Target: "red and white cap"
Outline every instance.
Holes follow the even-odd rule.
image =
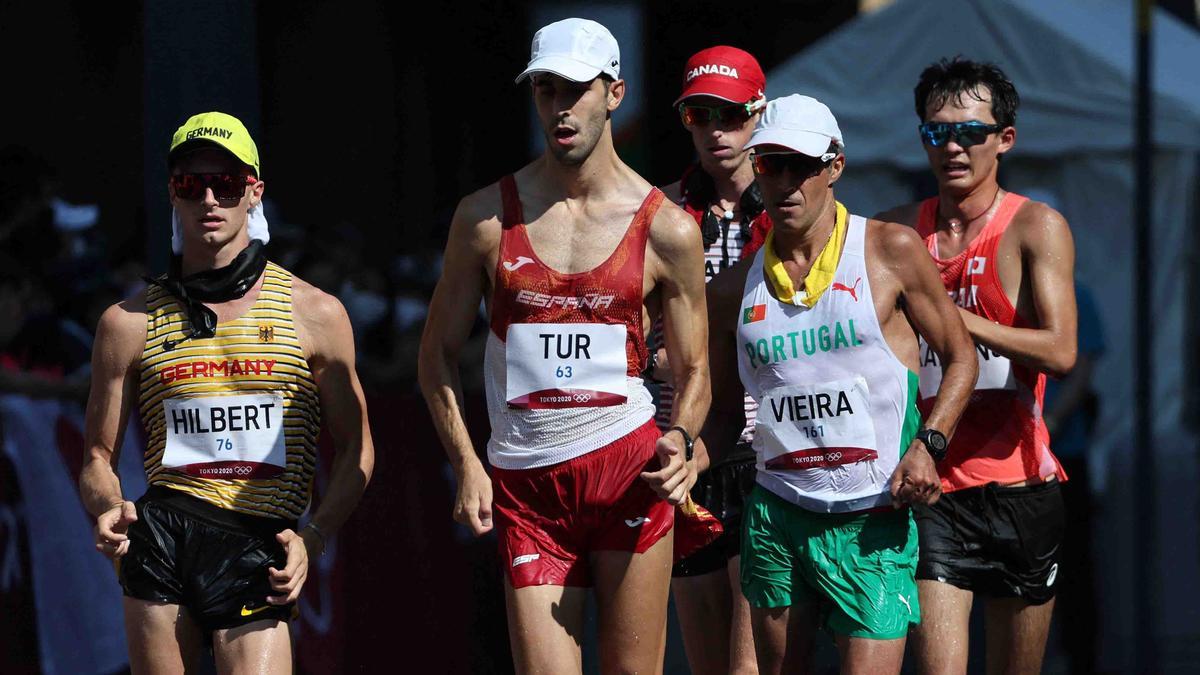
[[[763,145],[778,145],[811,157],[821,157],[832,143],[844,152],[844,141],[836,120],[828,107],[814,98],[797,94],[775,99],[768,102],[764,111],[756,126],[747,148]]]
[[[577,18],[568,18],[545,26],[536,32],[532,41],[531,58],[525,70],[516,79],[516,83],[536,72],[549,72],[576,82],[589,82],[604,73],[614,80],[619,79],[620,54],[617,42],[608,29],[594,21]]]
[[[682,93],[673,105],[677,106],[687,97],[705,95],[737,103],[747,103],[758,100],[765,100],[765,77],[757,60],[746,51],[731,46],[716,46],[699,51],[687,60],[684,73]]]

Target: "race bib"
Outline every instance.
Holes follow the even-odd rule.
[[[166,446],[162,462],[164,467],[175,469],[199,478],[244,479],[268,478],[282,473],[286,465],[286,447],[283,423],[284,403],[282,395],[276,392],[242,395],[168,399],[163,402],[166,428]]]
[[[870,409],[867,383],[861,376],[826,383],[778,387],[764,393],[757,414],[755,429],[756,438],[761,438],[766,468],[780,470],[801,470],[813,468],[829,468],[877,458],[875,431]]]
[[[982,345],[976,343],[979,371],[975,391],[990,390],[1016,390],[1016,382],[1010,359],[997,353]],[[942,381],[942,366],[936,352],[921,337],[919,341],[920,352],[919,393],[922,398],[935,397]]]
[[[507,381],[506,400],[512,408],[534,409],[616,406],[627,401],[626,327],[622,324],[574,324],[524,323],[509,325],[506,338]]]

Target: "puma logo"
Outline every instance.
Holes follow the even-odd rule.
[[[534,260],[525,256],[519,256],[515,262],[504,261],[503,265],[505,269],[511,272],[516,270],[525,265],[534,262]]]
[[[858,299],[857,294],[857,289],[861,281],[861,277],[858,277],[852,286],[847,286],[838,282],[833,282],[831,286],[833,290],[839,290],[848,292],[857,303]]]

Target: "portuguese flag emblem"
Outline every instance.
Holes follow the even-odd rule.
[[[766,318],[766,307],[765,303],[760,305],[756,305],[744,309],[743,314],[743,324],[747,324],[763,320]]]

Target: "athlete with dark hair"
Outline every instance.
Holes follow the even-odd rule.
[[[832,111],[815,99],[794,95],[770,101],[750,140],[757,179],[774,226],[756,257],[740,262],[708,285],[714,404],[703,438],[710,447],[724,447],[741,433],[742,386],[759,401],[753,444],[758,461],[756,483],[742,514],[741,587],[750,603],[759,670],[765,674],[807,672],[815,628],[822,623],[835,635],[845,673],[899,673],[909,627],[921,620],[914,576],[917,560],[917,533],[908,505],[936,502],[941,490],[933,460],[943,450],[971,391],[976,368],[969,338],[916,234],[901,225],[853,216],[834,197],[834,185],[845,168],[844,142]],[[917,410],[918,336],[923,336],[948,363],[937,406],[922,419]]]
[[[613,147],[611,119],[625,96],[618,45],[607,29],[592,20],[568,19],[541,28],[534,37],[531,62],[518,79],[531,78],[533,101],[547,146],[545,153],[513,174],[463,199],[453,217],[442,274],[433,298],[422,341],[419,369],[421,387],[459,483],[454,517],[478,535],[497,527],[499,537],[514,660],[518,672],[579,673],[586,588],[594,586],[598,609],[601,670],[608,672],[661,672],[665,642],[675,504],[683,503],[695,479],[691,446],[709,406],[702,240],[693,220],[620,160]],[[457,360],[481,298],[487,299],[490,324],[484,372],[492,434],[487,447],[493,476],[489,478],[464,427]],[[670,364],[678,388],[671,428],[661,435],[655,425],[652,399],[640,376],[647,362],[644,303],[655,295],[664,318]]]
[[[1046,374],[1061,376],[1073,368],[1076,352],[1076,310],[1073,279],[1074,245],[1065,219],[1049,206],[1003,190],[996,180],[1000,158],[1014,147],[1019,98],[1014,85],[997,66],[957,58],[932,64],[922,73],[914,93],[920,136],[938,186],[938,197],[896,208],[878,216],[915,227],[940,270],[941,276],[977,346],[980,378],[945,459],[938,463],[944,496],[936,505],[916,509],[921,545],[918,572],[923,621],[915,636],[918,660],[923,673],[961,673],[967,670],[969,611],[976,593],[987,598],[987,655],[990,672],[1039,672],[1053,608],[1065,515],[1058,483],[1067,477],[1051,451],[1042,409]],[[921,410],[936,406],[943,369],[938,356],[922,344]]]

